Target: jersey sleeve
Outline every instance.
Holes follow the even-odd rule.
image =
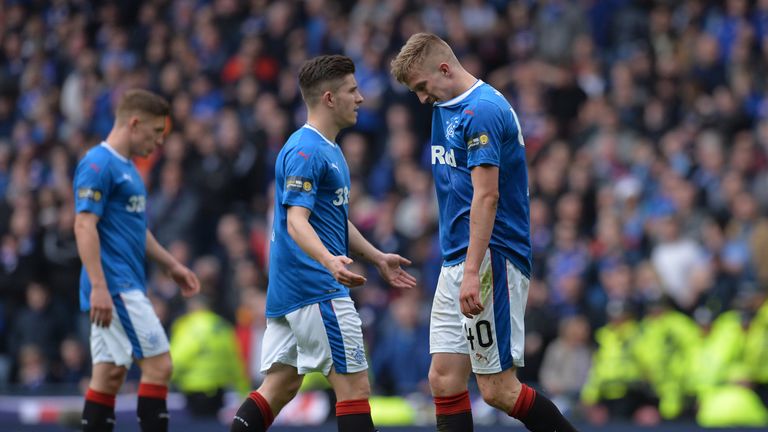
[[[285,184],[283,185],[284,191],[282,201],[282,206],[301,206],[313,211],[317,193],[317,189],[322,173],[320,161],[320,156],[317,152],[306,150],[300,146],[285,155]]]
[[[511,120],[514,115],[510,112],[505,112],[501,107],[488,101],[480,100],[474,111],[474,115],[470,116],[465,129],[465,143],[467,150],[467,168],[483,165],[500,166],[501,146],[512,132],[516,135],[517,131],[506,130],[511,127],[516,127],[516,123]]]
[[[109,171],[108,160],[98,160],[95,158],[91,158],[87,157],[79,165],[76,171],[74,181],[75,208],[77,213],[87,212],[92,213],[100,217],[103,215],[105,204],[108,199],[111,186],[111,177]]]

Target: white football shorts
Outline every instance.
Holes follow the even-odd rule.
[[[90,344],[93,363],[111,363],[129,368],[134,358],[141,359],[162,354],[169,351],[169,342],[166,334],[147,296],[141,290],[132,290],[112,296],[113,304],[113,318],[109,327],[101,327],[91,324]]]
[[[442,267],[433,301],[430,325],[430,354],[441,353],[452,353],[469,354],[473,372],[480,374],[491,374],[500,372],[513,367],[522,367],[524,363],[524,316],[530,282],[512,263],[499,253],[488,250],[480,266],[480,297],[485,310],[469,320],[461,314],[459,302],[459,292],[464,272],[464,263]]]
[[[352,373],[367,370],[368,366],[365,353],[362,331],[362,322],[350,297],[340,297],[305,306],[282,317],[268,319],[262,346],[261,371],[265,374],[276,362],[296,367],[299,374],[306,374],[310,372],[322,372],[326,377],[334,366],[336,373]]]

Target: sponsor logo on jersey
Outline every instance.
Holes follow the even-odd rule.
[[[467,150],[472,151],[476,150],[483,146],[487,145],[489,142],[489,136],[487,132],[482,132],[470,138],[467,142]]]
[[[96,189],[86,188],[80,188],[77,193],[78,199],[91,200],[95,202],[99,202],[102,198],[102,192]]]
[[[438,164],[444,165],[448,165],[452,167],[456,167],[456,160],[453,148],[447,151],[447,153],[443,146],[431,146],[431,162],[433,165]]]
[[[311,192],[313,188],[313,184],[311,179],[297,176],[289,176],[286,180],[285,188],[287,191],[302,192]]]

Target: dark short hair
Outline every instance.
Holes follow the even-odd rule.
[[[340,85],[340,81],[346,76],[355,72],[355,67],[353,61],[348,57],[341,55],[323,55],[307,60],[301,67],[299,73],[299,84],[303,98],[308,105],[314,105],[326,90],[336,91]]]
[[[141,89],[132,89],[125,92],[119,102],[116,111],[116,116],[119,118],[132,114],[137,113],[147,114],[153,116],[162,117],[169,116],[170,112],[170,104],[162,97],[149,91]]]

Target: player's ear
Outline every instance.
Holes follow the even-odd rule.
[[[450,72],[450,68],[448,64],[446,63],[441,63],[439,66],[439,68],[441,75],[446,76],[448,76]]]
[[[322,94],[321,98],[321,102],[327,106],[332,107],[334,102],[334,98],[333,95],[331,91],[326,91]]]

